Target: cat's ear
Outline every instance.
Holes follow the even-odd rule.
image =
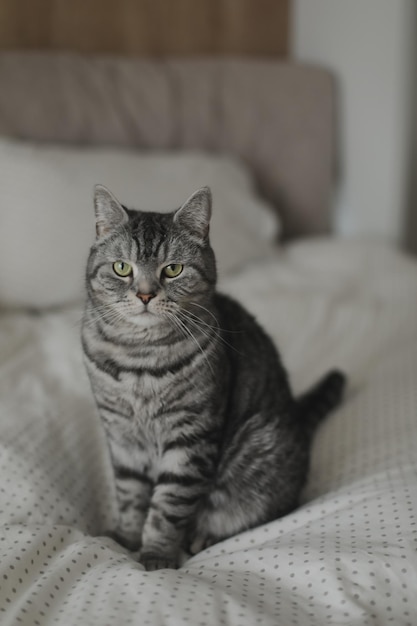
[[[174,216],[174,222],[178,224],[200,238],[205,239],[208,235],[211,215],[212,199],[211,191],[209,187],[203,187],[198,190],[189,197],[186,201],[176,212]]]
[[[96,222],[96,229],[97,237],[100,238],[110,234],[114,229],[123,225],[128,221],[127,213],[121,204],[113,194],[103,185],[96,185],[94,189],[94,203]]]

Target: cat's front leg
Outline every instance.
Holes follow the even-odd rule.
[[[177,448],[168,452],[163,456],[158,477],[152,497],[149,512],[144,526],[142,538],[142,548],[140,554],[140,562],[149,570],[165,568],[177,568],[180,564],[181,549],[186,531],[193,519],[199,502],[207,490],[212,473],[211,461],[207,458],[191,454],[189,449]]]
[[[119,543],[131,551],[136,551],[140,548],[142,533],[150,501],[153,483],[147,473],[147,456],[137,445],[133,450],[122,441],[108,436],[113,467],[118,508],[118,520],[117,527],[108,534]]]

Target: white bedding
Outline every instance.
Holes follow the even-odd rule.
[[[115,514],[108,454],[83,367],[78,339],[80,312],[79,308],[40,316],[8,313],[0,317],[0,625],[14,625],[183,625],[278,626],[417,624],[417,264],[383,246],[325,241],[295,244],[276,259],[251,265],[222,284],[254,312],[278,342],[297,391],[317,379],[330,365],[345,368],[351,380],[345,403],[319,429],[314,444],[310,477],[301,508],[284,518],[221,543],[187,561],[181,569],[147,572],[113,541],[99,535],[112,525]]]

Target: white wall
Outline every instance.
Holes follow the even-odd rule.
[[[339,148],[341,160],[341,176],[336,196],[336,227],[339,233],[377,235],[397,243],[403,238],[407,197],[407,187],[411,109],[411,77],[415,70],[412,48],[417,13],[415,0],[294,0],[292,41],[293,55],[298,60],[317,63],[330,69],[338,80],[339,102]]]

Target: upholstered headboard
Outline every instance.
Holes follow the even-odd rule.
[[[232,58],[150,60],[116,57],[84,56],[68,53],[44,53],[2,52],[0,56],[0,134],[32,140],[89,144],[123,145],[143,149],[180,149],[193,148],[231,153],[243,159],[253,170],[260,192],[275,204],[282,217],[285,237],[328,231],[330,221],[330,200],[334,169],[334,88],[331,76],[325,70],[274,60],[256,60]]]

